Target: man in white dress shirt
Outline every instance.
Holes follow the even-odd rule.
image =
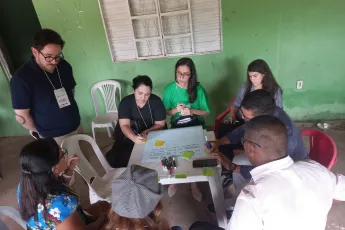
[[[256,167],[250,171],[252,179],[244,188],[237,199],[233,214],[227,227],[227,230],[324,230],[326,225],[327,215],[332,205],[333,199],[340,200],[345,200],[345,176],[333,173],[323,166],[313,161],[301,161],[295,162],[286,154],[287,144],[287,134],[285,125],[277,118],[269,115],[264,115],[253,118],[246,124],[244,137],[242,141],[244,145],[245,152],[251,164]],[[221,229],[208,223],[198,222],[192,225],[190,229],[195,230],[210,229]]]
[[[278,119],[272,116],[258,116],[247,123],[243,141],[246,154],[250,162],[255,168],[251,170],[252,180],[245,186],[237,200],[233,214],[228,226],[228,230],[303,230],[324,230],[326,225],[327,215],[332,205],[333,199],[340,200],[345,200],[345,177],[339,174],[335,174],[323,166],[313,161],[301,161],[294,163],[292,159],[286,154],[287,142],[287,133],[284,124]]]

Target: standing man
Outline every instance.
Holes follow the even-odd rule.
[[[60,147],[62,141],[69,136],[75,134],[80,124],[80,116],[78,107],[74,97],[75,82],[71,65],[63,58],[62,50],[64,46],[64,42],[58,33],[50,29],[43,29],[35,34],[32,47],[32,57],[15,74],[10,83],[12,98],[12,103],[16,119],[24,128],[38,133],[40,137],[53,137]]]

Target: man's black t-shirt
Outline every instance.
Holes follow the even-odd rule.
[[[52,73],[46,72],[49,78],[49,80],[44,72],[37,64],[33,58],[32,58],[20,68],[12,78],[10,83],[12,99],[12,105],[14,109],[29,109],[35,125],[40,135],[44,137],[58,137],[72,132],[76,130],[80,124],[80,119],[79,110],[73,95],[73,90],[77,84],[74,79],[71,65],[62,58],[57,66],[61,80],[60,84],[59,76],[56,70]],[[58,104],[54,92],[54,87],[57,89],[61,88],[61,83],[65,89],[71,104],[61,109]]]
[[[119,119],[129,119],[130,121],[131,128],[140,133],[145,130],[153,126],[155,121],[162,121],[166,119],[166,113],[165,108],[162,101],[159,97],[154,94],[151,94],[149,99],[147,103],[145,104],[143,108],[139,108],[136,103],[134,93],[123,98],[120,103],[119,108]]]

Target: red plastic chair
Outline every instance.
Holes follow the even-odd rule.
[[[226,115],[230,113],[231,108],[234,102],[235,98],[233,98],[230,103],[230,104],[227,109],[217,116],[215,121],[214,128],[214,132],[216,137],[218,137],[218,133],[219,127],[221,123],[221,122],[225,117]]]
[[[308,129],[307,130],[303,130],[301,133],[302,136],[309,136],[310,146],[310,151],[309,155],[310,159],[311,159],[318,162],[329,169],[331,169],[336,162],[337,162],[337,148],[335,142],[325,133],[318,130]]]

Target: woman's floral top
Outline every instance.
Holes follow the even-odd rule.
[[[39,203],[37,207],[38,213],[38,218],[36,222],[33,215],[27,223],[28,229],[33,230],[55,230],[57,226],[71,215],[77,209],[79,205],[79,201],[77,195],[64,194],[56,195],[52,195],[48,194],[45,202],[46,210],[44,208],[43,204]],[[18,186],[18,202],[19,198],[20,190]]]

